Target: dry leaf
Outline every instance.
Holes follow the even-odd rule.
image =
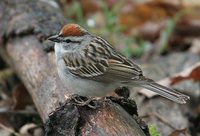
[[[169,136],[183,136],[185,135],[186,131],[186,128],[182,129],[178,129],[172,132]],[[184,134],[184,135],[183,135],[183,134]]]
[[[23,84],[20,84],[15,87],[14,88],[12,92],[13,99],[14,103],[13,109],[18,110],[16,109],[20,110],[18,109],[23,109],[28,105],[29,105],[33,104],[32,100],[25,87]]]
[[[83,13],[86,17],[88,14],[92,14],[100,10],[99,2],[95,0],[82,0],[80,1],[81,3],[81,7],[83,11]]]
[[[170,78],[171,82],[171,86],[172,85],[176,84],[184,80],[188,79],[192,79],[196,81],[199,81],[200,83],[200,62],[199,62],[183,71],[181,73],[177,74]]]
[[[119,23],[124,26],[127,26],[128,29],[133,28],[140,25],[144,24],[147,21],[159,21],[170,16],[172,16],[180,10],[180,8],[179,6],[175,6],[169,3],[158,1],[152,1],[148,2],[136,5],[136,4],[128,2],[125,5],[122,9],[122,10],[119,16]]]
[[[156,21],[158,22],[152,21],[148,21],[145,23],[144,24],[144,25],[138,27],[138,31],[140,36],[145,39],[148,40],[152,41],[152,42],[159,38],[161,30],[163,30],[164,27],[165,29],[166,24],[166,20],[161,20],[163,21]]]

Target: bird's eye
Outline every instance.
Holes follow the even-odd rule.
[[[68,43],[73,42],[69,39],[66,39],[65,42]]]

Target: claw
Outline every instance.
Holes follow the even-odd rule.
[[[82,96],[76,95],[78,94],[73,94],[71,97],[72,100],[74,100],[74,104],[78,106],[87,106],[92,109],[96,109],[98,107],[97,100],[96,102],[95,98],[90,98],[89,96],[89,98]]]

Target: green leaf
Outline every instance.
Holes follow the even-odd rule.
[[[156,129],[155,125],[150,125],[149,127],[149,131],[151,136],[161,136],[161,135]]]

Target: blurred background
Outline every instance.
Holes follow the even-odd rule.
[[[162,84],[173,88],[190,96],[191,100],[186,105],[180,105],[172,102],[160,97],[155,94],[140,88],[132,88],[130,97],[134,99],[138,106],[138,111],[141,119],[149,125],[151,135],[154,136],[168,135],[173,136],[185,135],[200,136],[200,47],[200,1],[196,0],[118,0],[59,0],[55,1],[51,0],[42,0],[40,1],[48,2],[60,9],[68,21],[72,23],[76,23],[82,26],[95,35],[101,36],[112,44],[115,48],[141,66],[144,71],[144,74]],[[6,136],[15,135],[34,136],[43,135],[43,124],[27,91],[23,84],[11,68],[7,66],[5,62],[0,57],[0,136]]]

